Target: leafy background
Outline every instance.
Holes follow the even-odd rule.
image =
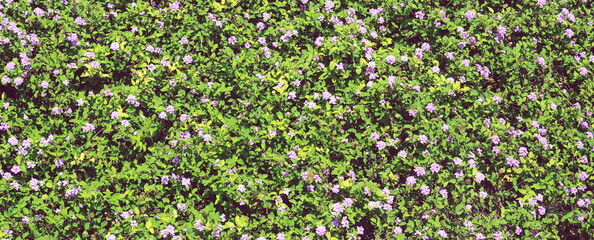
[[[2,178],[0,182],[0,237],[11,239],[211,239],[387,239],[470,238],[583,239],[592,238],[592,163],[593,135],[591,131],[594,52],[591,1],[352,1],[348,2],[290,1],[159,1],[149,2],[65,0],[61,1],[3,1],[0,5],[0,64],[1,69],[0,148]]]

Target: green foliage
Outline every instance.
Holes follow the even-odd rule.
[[[591,2],[541,1],[355,1],[345,2],[285,1],[196,1],[114,2],[79,0],[75,1],[3,1],[0,6],[0,103],[0,238],[17,239],[240,239],[244,237],[274,239],[363,239],[470,238],[592,239],[593,157],[592,113],[594,46]]]

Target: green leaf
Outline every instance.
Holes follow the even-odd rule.
[[[152,229],[153,224],[151,219],[148,219],[146,223],[146,229],[150,231],[152,234],[153,229],[153,227]]]
[[[241,215],[243,216],[239,217],[241,216],[237,216],[235,217],[235,221],[236,225],[240,227],[244,227],[248,226],[249,222],[249,218],[246,216]]]

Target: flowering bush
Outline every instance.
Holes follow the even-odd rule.
[[[491,239],[516,238],[539,239],[592,238],[594,134],[590,128],[592,118],[594,47],[592,2],[588,1],[366,1],[160,1],[148,2],[68,0],[56,1],[4,1],[0,2],[0,160],[0,237],[7,239],[227,239]]]

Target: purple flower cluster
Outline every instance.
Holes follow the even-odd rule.
[[[491,71],[486,66],[482,66],[478,64],[476,65],[476,69],[483,78],[488,79],[490,77]]]

